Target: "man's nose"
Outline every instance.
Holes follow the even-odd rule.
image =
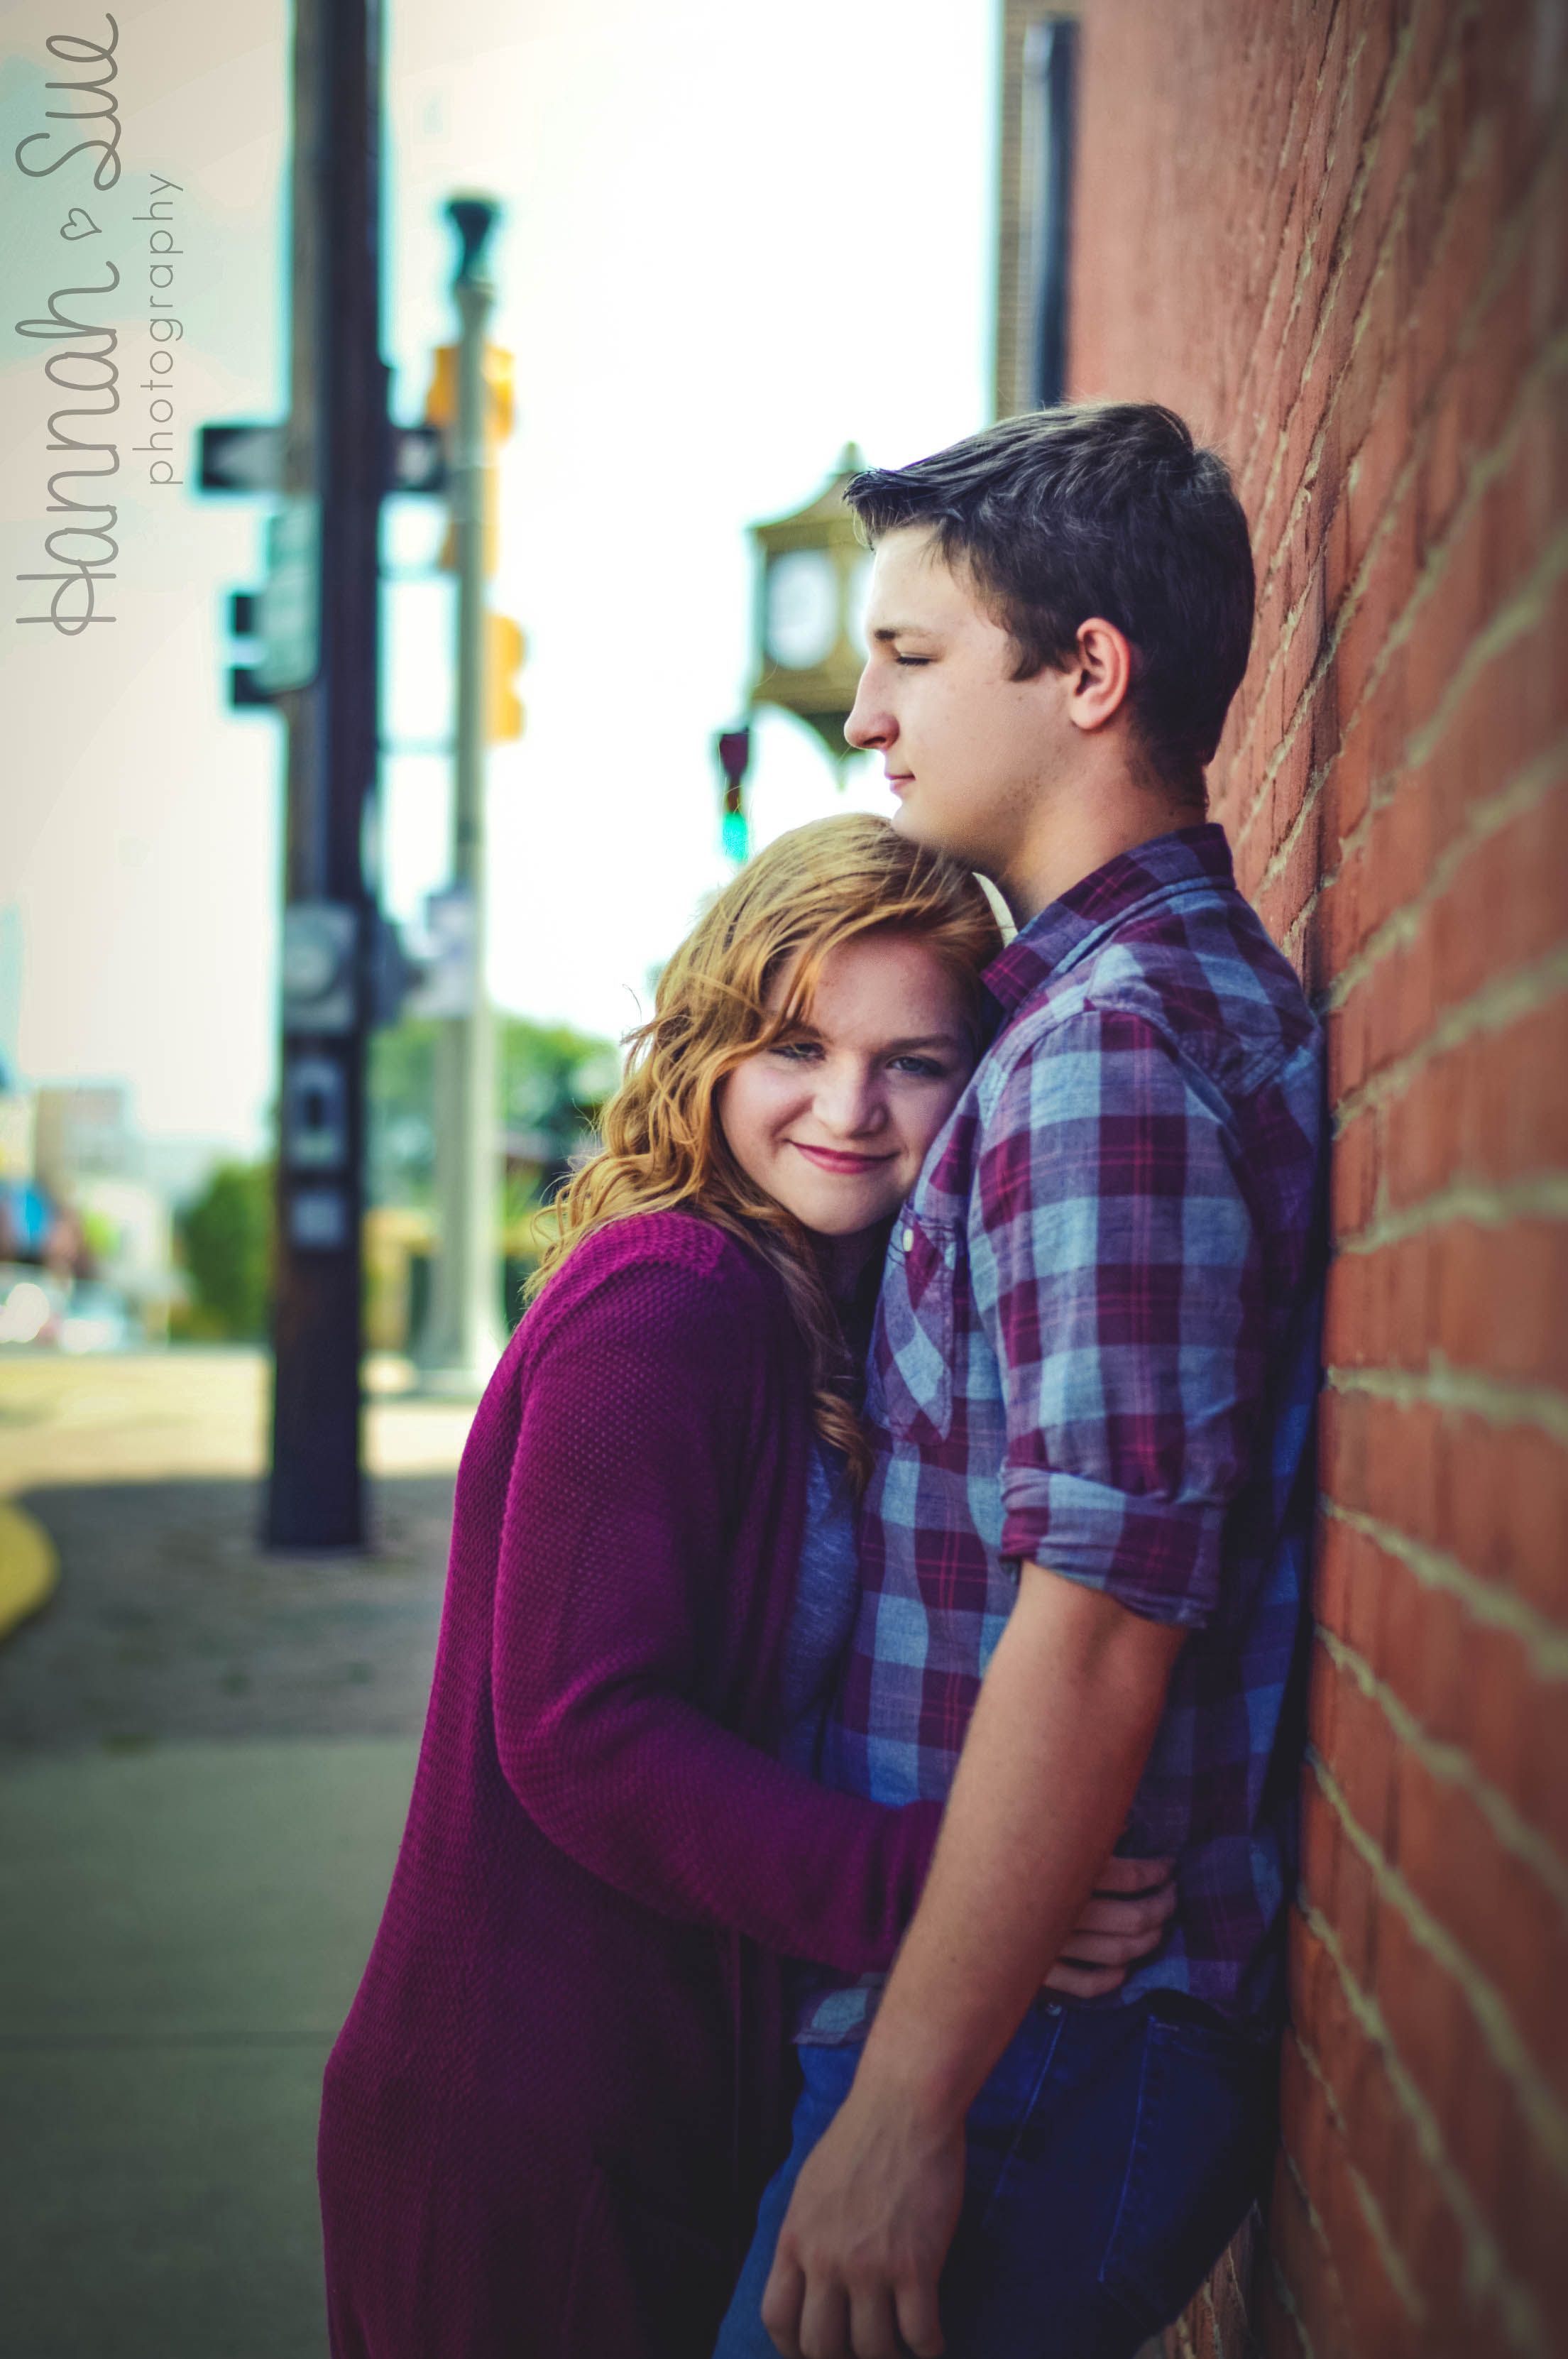
[[[896,725],[889,714],[879,709],[869,684],[868,666],[861,674],[853,708],[844,723],[844,734],[850,745],[859,750],[872,750],[890,744],[896,733]]]

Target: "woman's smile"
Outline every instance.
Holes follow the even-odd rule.
[[[798,1140],[786,1142],[824,1170],[852,1175],[864,1173],[894,1159],[891,1152],[879,1155],[834,1149]]]

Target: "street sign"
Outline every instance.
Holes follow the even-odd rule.
[[[358,941],[358,914],[353,906],[322,901],[294,902],[285,907],[281,961],[284,1031],[288,1034],[342,1034],[354,1030],[357,1006],[356,956]]]
[[[306,686],[314,678],[319,661],[320,503],[310,495],[287,497],[267,521],[267,573],[260,597],[258,620],[261,655],[256,676],[262,688],[272,694]]]
[[[444,436],[436,425],[404,427],[394,425],[389,429],[390,491],[399,495],[439,495],[446,490],[446,469]]]
[[[300,1251],[342,1252],[353,1243],[349,1200],[343,1187],[314,1185],[289,1189],[287,1195],[286,1229],[289,1244]]]
[[[281,1133],[285,1164],[290,1170],[343,1170],[350,1160],[346,1070],[340,1060],[318,1051],[303,1053],[294,1049],[285,1054]]]
[[[257,495],[278,490],[283,483],[284,425],[257,421],[209,425],[199,429],[199,488],[203,492],[241,495]],[[444,436],[438,425],[388,426],[388,491],[404,495],[438,495],[447,489]]]
[[[416,1017],[459,1018],[472,1015],[474,996],[474,907],[471,894],[463,886],[452,886],[425,897],[425,932],[419,977],[404,1001],[404,1013]]]
[[[202,426],[199,432],[199,488],[203,492],[254,495],[277,490],[282,480],[284,429],[278,423],[237,422],[229,424]]]

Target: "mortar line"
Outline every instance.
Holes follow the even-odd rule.
[[[1432,1406],[1446,1413],[1474,1415],[1500,1429],[1528,1424],[1568,1448],[1568,1397],[1543,1387],[1513,1386],[1478,1373],[1452,1367],[1441,1355],[1434,1355],[1427,1370],[1415,1371],[1332,1366],[1325,1371],[1325,1386],[1333,1391],[1386,1401],[1397,1407]]]
[[[1402,1873],[1354,1817],[1342,1788],[1315,1745],[1308,1745],[1305,1757],[1353,1848],[1367,1866],[1382,1897],[1398,1911],[1414,1940],[1453,1978],[1464,1997],[1492,2059],[1509,2083],[1546,2160],[1559,2178],[1568,2184],[1568,2115],[1544,2085],[1540,2066],[1519,2035],[1505,2000],[1491,1981],[1425,1907]]]
[[[1391,527],[1415,466],[1430,441],[1443,386],[1454,364],[1473,343],[1480,321],[1518,258],[1542,197],[1542,190],[1560,162],[1561,137],[1548,142],[1530,182],[1508,218],[1496,232],[1494,260],[1455,331],[1444,365],[1432,386],[1422,419],[1412,432],[1408,459],[1395,478],[1362,559],[1341,600],[1328,654],[1334,653],[1360,603],[1370,560]],[[1270,683],[1311,592],[1311,582],[1282,622],[1274,650],[1250,704],[1247,723],[1228,765],[1234,772],[1249,745]],[[1347,348],[1352,355],[1363,336],[1378,278],[1393,250],[1393,239],[1404,215],[1396,206]],[[1238,845],[1250,831],[1281,761],[1278,747],[1236,822],[1236,840]],[[1293,711],[1279,745],[1284,748],[1292,739],[1324,659],[1321,658]],[[1449,545],[1455,528],[1471,504],[1473,477],[1427,563]],[[1341,745],[1348,739],[1382,670],[1379,663],[1369,675],[1362,696],[1341,733]],[[1322,432],[1326,433],[1349,365],[1349,357],[1326,394]],[[1540,355],[1519,381],[1521,388],[1534,379],[1541,366]],[[1494,452],[1509,429],[1507,420],[1489,450]]]
[[[1362,1229],[1335,1236],[1335,1251],[1349,1257],[1361,1257],[1464,1223],[1490,1231],[1512,1227],[1524,1221],[1553,1223],[1568,1220],[1568,1171],[1550,1169],[1491,1187],[1462,1180],[1454,1182],[1408,1206],[1378,1215]]]
[[[1474,2299],[1496,2301],[1508,2333],[1524,2359],[1540,2359],[1540,2317],[1532,2296],[1512,2280],[1505,2256],[1466,2183],[1447,2151],[1436,2114],[1399,2054],[1381,2008],[1351,1971],[1336,1930],[1314,1906],[1303,1903],[1301,1913],[1310,1933],[1323,1945],[1334,1966],[1353,2018],[1380,2057],[1392,2089],[1455,2220],[1465,2244],[1465,2282]],[[1310,2053],[1298,2027],[1294,2036],[1305,2061]]]
[[[1530,756],[1519,772],[1491,794],[1467,804],[1459,829],[1436,856],[1414,896],[1382,919],[1331,980],[1323,995],[1323,1009],[1332,1011],[1344,1005],[1354,989],[1388,953],[1414,940],[1427,914],[1442,898],[1475,852],[1508,825],[1544,803],[1561,788],[1568,757],[1567,733]],[[1393,803],[1403,770],[1387,772],[1361,821],[1342,843],[1340,863],[1332,878],[1323,878],[1312,898],[1314,903],[1370,837],[1375,820]]]
[[[1377,2199],[1354,2158],[1349,2125],[1336,2095],[1315,2053],[1297,2028],[1297,2047],[1310,2076],[1322,2093],[1332,2125],[1339,2133],[1345,2167],[1354,2195],[1401,2307],[1415,2324],[1425,2324],[1427,2314],[1425,2305],[1399,2251]]]
[[[1339,735],[1334,760],[1343,757],[1389,665],[1413,634],[1424,607],[1442,584],[1463,534],[1519,448],[1530,403],[1568,361],[1568,332],[1548,343],[1519,381],[1516,397],[1497,439],[1475,462],[1443,532],[1428,551],[1406,602],[1388,629]],[[1237,846],[1244,841],[1309,716],[1312,700],[1326,677],[1360,608],[1372,569],[1399,521],[1404,498],[1420,470],[1431,434],[1431,420],[1415,434],[1368,546],[1236,835]],[[1439,723],[1433,745],[1477,673],[1541,617],[1543,600],[1568,563],[1568,531],[1559,529],[1528,576],[1467,644],[1466,652],[1429,720],[1406,737],[1397,767],[1399,773],[1415,764],[1413,750],[1428,730]],[[1333,763],[1324,763],[1310,778],[1299,810],[1266,864],[1256,889],[1261,894],[1284,873],[1300,836],[1317,808]],[[1309,582],[1295,614],[1312,594]]]
[[[1320,338],[1323,314],[1333,307],[1334,289],[1347,266],[1351,238],[1377,167],[1395,97],[1410,64],[1423,11],[1418,5],[1396,40],[1362,137],[1362,153],[1334,237],[1334,247],[1320,315]],[[1299,392],[1280,424],[1258,508],[1259,521],[1264,516],[1301,396]],[[1277,355],[1294,311],[1292,308],[1277,337],[1259,337],[1249,360],[1249,367],[1267,341],[1269,350]],[[1261,432],[1256,435],[1238,473],[1238,480],[1249,472],[1263,440]],[[1303,248],[1321,218],[1321,200],[1303,229]],[[1315,337],[1301,375],[1304,387],[1320,340]],[[1347,61],[1343,104],[1347,102],[1351,78]],[[1352,54],[1358,60],[1365,46],[1365,36]],[[1321,190],[1326,194],[1328,176],[1325,170]],[[1324,58],[1331,32],[1325,32]],[[1321,89],[1322,58],[1317,84]],[[1341,117],[1336,111],[1335,129]]]
[[[1415,1048],[1374,1072],[1355,1089],[1346,1092],[1334,1107],[1335,1126],[1341,1131],[1366,1108],[1377,1108],[1401,1093],[1428,1064],[1478,1035],[1502,1029],[1552,1001],[1568,984],[1568,945],[1557,945],[1541,960],[1513,974],[1493,978],[1438,1018],[1432,1029]]]
[[[1409,211],[1408,181],[1401,182],[1374,255],[1367,285],[1351,322],[1344,357],[1324,390],[1321,419],[1303,465],[1303,478],[1267,561],[1257,594],[1260,607],[1284,562],[1290,537],[1316,476],[1323,451],[1356,356],[1369,325],[1377,291],[1395,254]],[[1371,162],[1347,206],[1342,231],[1345,245],[1325,288],[1316,332],[1301,372],[1301,384],[1281,428],[1258,519],[1261,526],[1289,441],[1289,436],[1334,312],[1338,289],[1348,266],[1351,233],[1358,217],[1384,129],[1380,101],[1378,116],[1367,132]],[[1275,672],[1288,649],[1311,590],[1311,582],[1283,620],[1268,666],[1253,697],[1235,759],[1246,752]],[[1474,127],[1444,209],[1443,222],[1474,168],[1473,152],[1488,126],[1486,118]],[[1434,75],[1434,90],[1455,68],[1452,46]],[[1417,132],[1412,137],[1412,161],[1419,153],[1421,119],[1431,118],[1431,100],[1417,114]],[[1461,10],[1451,42],[1475,9]],[[1250,824],[1250,810],[1238,830],[1238,842]],[[1417,19],[1406,30],[1412,46]]]
[[[1378,1706],[1401,1744],[1437,1778],[1462,1790],[1476,1804],[1497,1841],[1536,1876],[1568,1919],[1568,1866],[1546,1838],[1526,1821],[1503,1793],[1480,1773],[1460,1745],[1433,1737],[1359,1651],[1319,1621],[1313,1634],[1335,1666],[1349,1676],[1366,1698]]]
[[[1320,1494],[1320,1511],[1330,1519],[1344,1524],[1402,1563],[1422,1585],[1456,1598],[1477,1622],[1519,1641],[1536,1675],[1553,1683],[1568,1680],[1568,1631],[1547,1618],[1514,1591],[1485,1582],[1454,1558],[1417,1541],[1379,1519]]]

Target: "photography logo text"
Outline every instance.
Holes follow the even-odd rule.
[[[119,505],[105,495],[122,462],[114,422],[121,409],[120,332],[111,321],[123,273],[107,250],[121,174],[121,124],[115,93],[119,24],[106,15],[104,38],[57,32],[47,38],[47,53],[69,72],[44,84],[44,92],[63,102],[44,108],[44,125],[23,137],[14,151],[15,167],[27,180],[44,182],[67,175],[53,192],[64,200],[57,234],[70,258],[73,283],[56,286],[35,316],[16,322],[16,334],[44,343],[45,449],[52,465],[46,484],[46,516],[70,518],[42,535],[48,568],[21,573],[18,581],[53,586],[28,593],[33,603],[47,597],[48,612],[18,614],[21,624],[46,624],[68,638],[116,618],[101,607],[102,585],[117,578]],[[173,453],[177,400],[175,348],[184,335],[176,303],[180,184],[153,172],[147,209],[122,223],[118,236],[133,235],[145,255],[147,310],[146,374],[125,388],[144,396],[147,440],[131,445],[132,454],[147,462],[149,486],[178,486]]]

